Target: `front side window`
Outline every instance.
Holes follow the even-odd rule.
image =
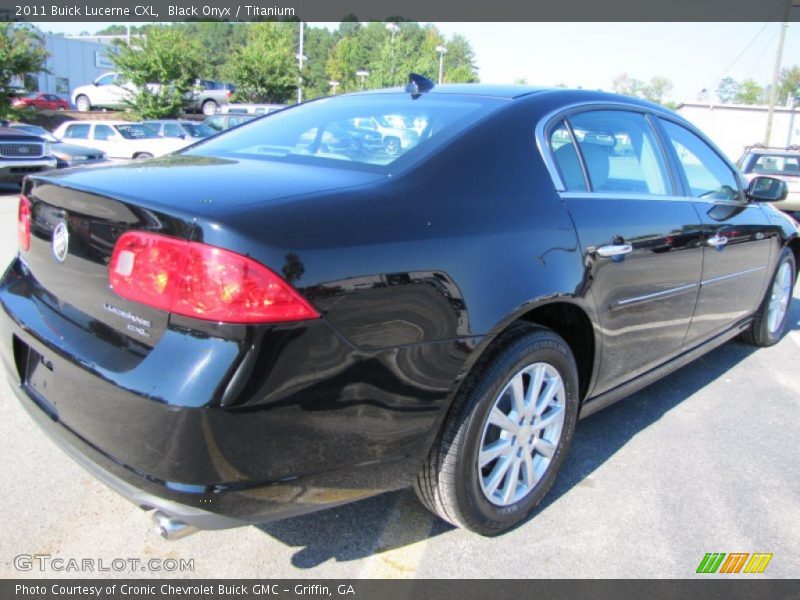
[[[74,124],[68,126],[65,131],[64,138],[71,139],[88,139],[89,136],[90,126],[89,124]]]
[[[689,188],[689,195],[696,198],[737,201],[739,200],[738,184],[735,175],[725,162],[709,145],[696,135],[687,129],[670,121],[660,120],[676,154],[679,162],[684,172]]]
[[[96,80],[96,85],[101,86],[112,85],[115,81],[116,76],[113,74],[108,74]]]
[[[672,193],[668,172],[654,133],[646,117],[639,113],[617,110],[580,112],[568,118],[573,131],[590,180],[592,192],[634,194],[667,195]]]

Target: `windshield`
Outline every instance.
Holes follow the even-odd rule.
[[[501,105],[504,101],[492,98],[421,95],[415,99],[409,94],[397,93],[331,97],[277,112],[195,146],[186,154],[212,156],[245,156],[251,158],[315,163],[337,161],[360,165],[386,166],[405,155],[415,153],[442,143],[486,114],[490,108]],[[409,128],[400,130],[365,126],[370,122],[387,123],[389,119],[397,125],[414,124]]]
[[[115,129],[126,139],[132,139],[151,138],[158,137],[156,133],[143,124],[126,124],[124,125],[114,125]]]
[[[774,175],[795,176],[800,177],[800,155],[760,155],[753,166],[752,171],[754,173]]]

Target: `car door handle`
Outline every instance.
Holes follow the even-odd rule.
[[[728,238],[721,236],[715,236],[707,239],[707,245],[717,247],[723,246],[728,243]]]
[[[631,244],[615,244],[611,245],[605,245],[597,248],[596,252],[598,256],[606,258],[624,255],[632,252],[633,248]]]

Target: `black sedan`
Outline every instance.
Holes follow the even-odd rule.
[[[578,417],[589,415],[737,336],[760,347],[775,344],[785,332],[800,251],[797,224],[768,205],[786,195],[785,183],[763,176],[746,185],[740,173],[697,129],[670,111],[644,101],[596,92],[471,85],[438,86],[414,76],[408,88],[328,98],[293,107],[204,141],[174,155],[130,164],[32,176],[25,183],[19,207],[19,252],[0,282],[0,357],[23,405],[66,451],[116,490],[154,514],[165,537],[178,537],[199,528],[222,528],[308,512],[413,484],[423,504],[447,521],[486,535],[501,533],[527,517],[551,487],[568,451]],[[415,127],[414,143],[388,154],[382,144],[338,143],[353,120],[398,115]]]

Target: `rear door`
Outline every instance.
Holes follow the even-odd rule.
[[[697,299],[702,263],[700,221],[691,201],[675,196],[676,174],[670,168],[648,116],[644,111],[609,109],[574,112],[550,128],[548,140],[563,181],[562,197],[574,220],[585,261],[585,283],[595,303],[599,315],[602,352],[594,393],[602,393],[663,362],[680,352]]]
[[[775,243],[769,234],[769,222],[761,207],[747,202],[734,168],[705,140],[682,124],[664,119],[658,119],[667,140],[665,144],[679,168],[684,196],[693,200],[703,224],[703,270],[699,296],[691,326],[686,339],[687,346],[696,344],[728,328],[736,321],[755,311],[763,296],[767,280],[771,245]]]

